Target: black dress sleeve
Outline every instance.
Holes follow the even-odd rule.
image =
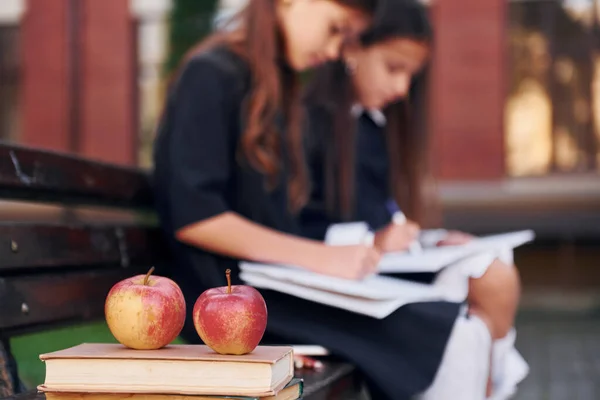
[[[225,195],[228,181],[233,171],[235,159],[232,151],[234,138],[232,134],[238,113],[241,100],[234,90],[237,77],[210,59],[198,57],[193,59],[185,66],[171,95],[168,154],[168,181],[166,186],[172,226],[174,231],[193,223],[215,216],[229,210]]]

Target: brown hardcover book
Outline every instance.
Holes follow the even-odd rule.
[[[103,393],[79,393],[71,392],[67,393],[57,392],[45,392],[46,400],[218,400],[222,399],[237,400],[296,400],[302,397],[304,384],[302,379],[294,378],[280,391],[276,395],[263,397],[233,396],[209,396],[199,395],[195,396],[189,395],[149,394]]]
[[[252,353],[240,356],[219,354],[202,345],[171,345],[158,350],[134,350],[118,344],[98,344],[87,343],[39,356],[46,365],[46,377],[43,385],[38,386],[38,390],[45,392],[177,394],[182,395],[216,395],[262,397],[275,395],[291,381],[294,371],[292,348],[287,346],[259,346]]]

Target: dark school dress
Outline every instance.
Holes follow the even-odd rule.
[[[366,113],[362,113],[357,122],[357,147],[356,182],[356,220],[365,221],[375,230],[382,228],[390,223],[394,211],[397,207],[391,193],[389,182],[390,166],[384,131],[384,127],[378,124]],[[436,273],[404,273],[394,275],[404,279],[408,279],[425,283],[430,283],[435,279]]]
[[[324,157],[328,146],[334,146],[329,136],[331,132],[331,116],[320,106],[307,104],[308,122],[305,143],[310,174],[313,185],[309,203],[301,213],[299,219],[303,235],[314,239],[323,240],[329,224],[344,222],[364,221],[375,231],[388,225],[391,221],[393,212],[396,207],[389,185],[389,159],[383,126],[375,122],[368,113],[364,112],[356,119],[355,141],[356,140],[354,173],[355,178],[354,185],[355,195],[353,212],[349,219],[342,221],[340,217],[327,213],[325,205],[325,164]],[[424,283],[431,283],[437,274],[430,273],[402,273],[395,276]]]
[[[362,113],[357,119],[355,138],[356,142],[354,171],[355,175],[354,186],[355,192],[353,212],[349,219],[342,221],[339,215],[333,215],[327,212],[325,204],[326,188],[326,169],[325,154],[335,154],[334,145],[331,139],[332,116],[324,107],[310,104],[306,104],[307,117],[305,139],[306,158],[308,163],[312,184],[312,190],[309,202],[300,215],[301,228],[304,235],[315,239],[322,240],[329,225],[333,223],[360,221],[367,222],[371,229],[378,230],[391,222],[391,213],[387,206],[391,193],[389,189],[389,162],[383,129],[376,124],[366,113]]]
[[[200,342],[192,323],[191,312],[196,299],[205,288],[225,285],[225,270],[230,267],[234,283],[239,283],[237,260],[218,255],[179,243],[173,235],[182,227],[230,211],[271,228],[290,233],[299,232],[294,216],[288,213],[285,185],[273,191],[265,190],[263,176],[239,163],[236,151],[242,128],[241,104],[247,90],[249,73],[243,61],[222,47],[197,55],[187,63],[169,94],[168,103],[160,125],[154,153],[154,181],[157,211],[175,258],[172,277],[181,287],[186,297],[188,313],[183,335],[189,341]],[[459,312],[456,304],[440,303],[433,308],[428,304],[415,304],[403,307],[381,321],[268,290],[261,290],[268,307],[268,333],[285,339],[290,343],[310,343],[324,346],[334,354],[356,364],[363,373],[377,399],[406,399],[430,386],[438,368],[454,319],[447,316]]]

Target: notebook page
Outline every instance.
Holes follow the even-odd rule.
[[[275,280],[326,291],[340,293],[345,295],[374,300],[381,300],[397,298],[399,293],[407,292],[418,290],[414,285],[408,285],[403,281],[389,277],[374,275],[361,280],[351,280],[333,277],[315,273],[307,270],[292,267],[245,262],[240,262],[239,266],[242,271],[256,273]]]

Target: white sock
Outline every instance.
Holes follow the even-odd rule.
[[[457,319],[450,337],[439,368],[431,386],[417,398],[421,400],[483,400],[485,396],[489,372],[491,341],[491,336],[486,324],[476,316],[461,317]]]
[[[514,346],[516,335],[514,327],[504,338],[495,341],[493,347],[492,369],[493,389],[492,395],[488,400],[506,400],[513,396],[516,392],[517,386],[529,373],[529,366]]]

